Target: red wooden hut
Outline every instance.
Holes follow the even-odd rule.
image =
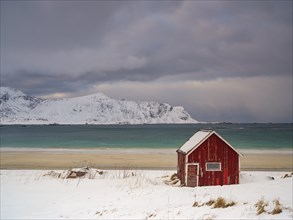
[[[183,185],[191,187],[199,186],[222,185],[239,184],[240,158],[242,155],[218,134],[214,131],[208,130],[201,130],[196,133],[185,143],[177,150],[178,160],[177,173],[178,177]]]

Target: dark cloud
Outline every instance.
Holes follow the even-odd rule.
[[[98,84],[129,82],[143,82],[147,84],[158,81],[162,83],[166,82],[203,81],[219,79],[287,76],[292,76],[292,1],[1,1],[1,85],[16,87],[35,95],[48,95],[54,93],[78,94],[89,92]],[[242,114],[244,119],[248,114]],[[236,113],[235,117],[241,118]],[[179,98],[174,95],[174,99]]]
[[[68,75],[77,70],[80,76],[86,72],[115,71],[124,70],[123,62],[127,64],[127,60],[122,58],[131,56],[146,59],[159,79],[161,75],[176,74],[190,72],[196,77],[200,78],[252,75],[281,74],[289,74],[292,55],[291,51],[292,41],[292,21],[289,8],[291,2],[274,3],[270,2],[219,2],[215,3],[191,2],[174,3],[162,2],[118,2],[92,1],[88,2],[76,1],[70,2],[64,1],[58,2],[54,1],[10,2],[1,2],[1,49],[4,66],[2,72],[11,74],[16,73],[20,70],[33,71]],[[23,62],[18,62],[19,56],[15,58],[16,54],[20,54],[23,58]],[[124,78],[125,74],[120,74],[120,80]],[[85,67],[78,69],[74,64]],[[110,66],[114,66],[114,70],[107,66],[105,62]],[[36,65],[40,62],[49,64]],[[52,71],[49,65],[54,66]],[[138,77],[133,74],[134,79]]]
[[[78,81],[71,77],[67,77],[61,75],[57,77],[49,75],[42,74],[22,71],[21,74],[26,77],[19,78],[14,75],[5,75],[1,76],[1,80],[6,82],[6,85],[13,85],[13,87],[18,89],[22,91],[27,94],[35,96],[44,96],[49,94],[60,93],[68,93],[68,94],[72,93],[77,94],[78,92],[82,92],[83,89],[87,89],[90,83],[82,80]]]
[[[78,48],[97,46],[103,33],[107,28],[112,15],[121,7],[121,2],[109,2],[101,1],[102,2],[89,1],[85,2],[79,1],[1,1],[1,36],[5,41],[3,45],[8,48],[25,49],[52,50]]]

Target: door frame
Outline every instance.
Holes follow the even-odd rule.
[[[188,166],[191,165],[197,165],[197,173],[196,178],[197,176],[196,186],[198,186],[199,178],[199,163],[186,163],[185,166],[185,171],[186,169],[185,176],[185,183],[187,187],[187,185],[188,181],[187,183],[188,171]]]

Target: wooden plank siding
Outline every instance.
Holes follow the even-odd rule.
[[[181,184],[185,185],[185,154],[178,152],[177,151],[178,157],[178,162],[177,171],[177,175],[181,182]]]
[[[192,151],[187,153],[187,164],[192,163],[198,163],[199,167],[198,186],[224,185],[233,184],[239,184],[239,156],[237,152],[232,149],[229,145],[215,134],[212,135]],[[179,178],[182,184],[186,184],[185,181],[185,160],[186,154],[178,152],[178,170]],[[218,162],[222,165],[220,171],[206,171],[206,162]]]

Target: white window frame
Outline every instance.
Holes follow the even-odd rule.
[[[221,171],[222,170],[221,167],[221,162],[206,162],[206,171]],[[219,164],[219,169],[208,169],[208,164]]]
[[[199,163],[186,163],[185,166],[185,185],[187,185],[187,181],[188,169],[188,165],[197,165],[197,185],[195,186],[198,186],[199,178]]]

